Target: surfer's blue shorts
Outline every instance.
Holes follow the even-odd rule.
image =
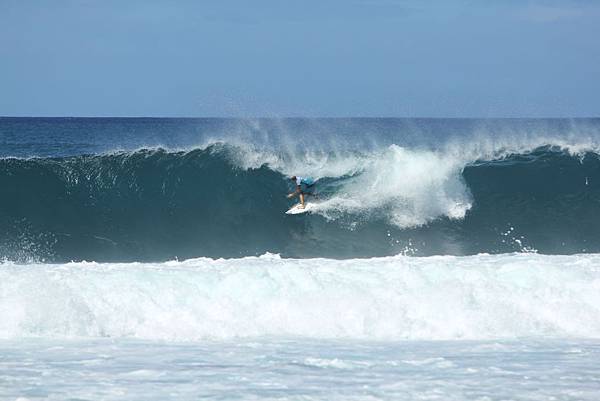
[[[310,184],[310,185],[306,183],[302,183],[300,187],[301,187],[301,190],[303,193],[310,192],[314,189],[314,183]]]

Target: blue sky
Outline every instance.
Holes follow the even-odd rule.
[[[600,1],[405,1],[401,0],[237,1],[70,0],[42,1],[0,0],[0,116],[234,116],[238,117],[335,116],[460,117],[555,117],[600,116]]]

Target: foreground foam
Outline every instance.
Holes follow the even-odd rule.
[[[461,256],[443,256],[426,258],[396,257],[344,260],[318,259],[282,259],[275,255],[224,260],[200,259],[153,264],[116,264],[74,263],[59,265],[23,265],[5,264],[0,266],[0,338],[45,337],[107,337],[175,340],[224,339],[235,337],[298,336],[317,338],[398,339],[483,339],[534,336],[600,338],[600,255],[548,256],[530,254]]]

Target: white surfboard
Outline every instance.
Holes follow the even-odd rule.
[[[309,211],[315,208],[315,204],[314,203],[306,202],[304,208],[301,207],[301,204],[297,204],[293,206],[287,211],[284,213],[289,214],[301,214]]]

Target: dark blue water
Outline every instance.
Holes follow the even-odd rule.
[[[559,253],[600,252],[600,161],[597,153],[600,136],[600,120],[317,119],[251,120],[217,119],[161,119],[1,118],[0,123],[0,258],[17,261],[44,260],[149,261],[202,256],[236,257],[274,252],[286,257],[321,257],[344,258],[404,254],[417,255],[522,252]],[[284,196],[293,189],[287,177],[292,174],[311,175],[317,179],[319,209],[313,214],[290,216],[283,214],[293,203]]]

